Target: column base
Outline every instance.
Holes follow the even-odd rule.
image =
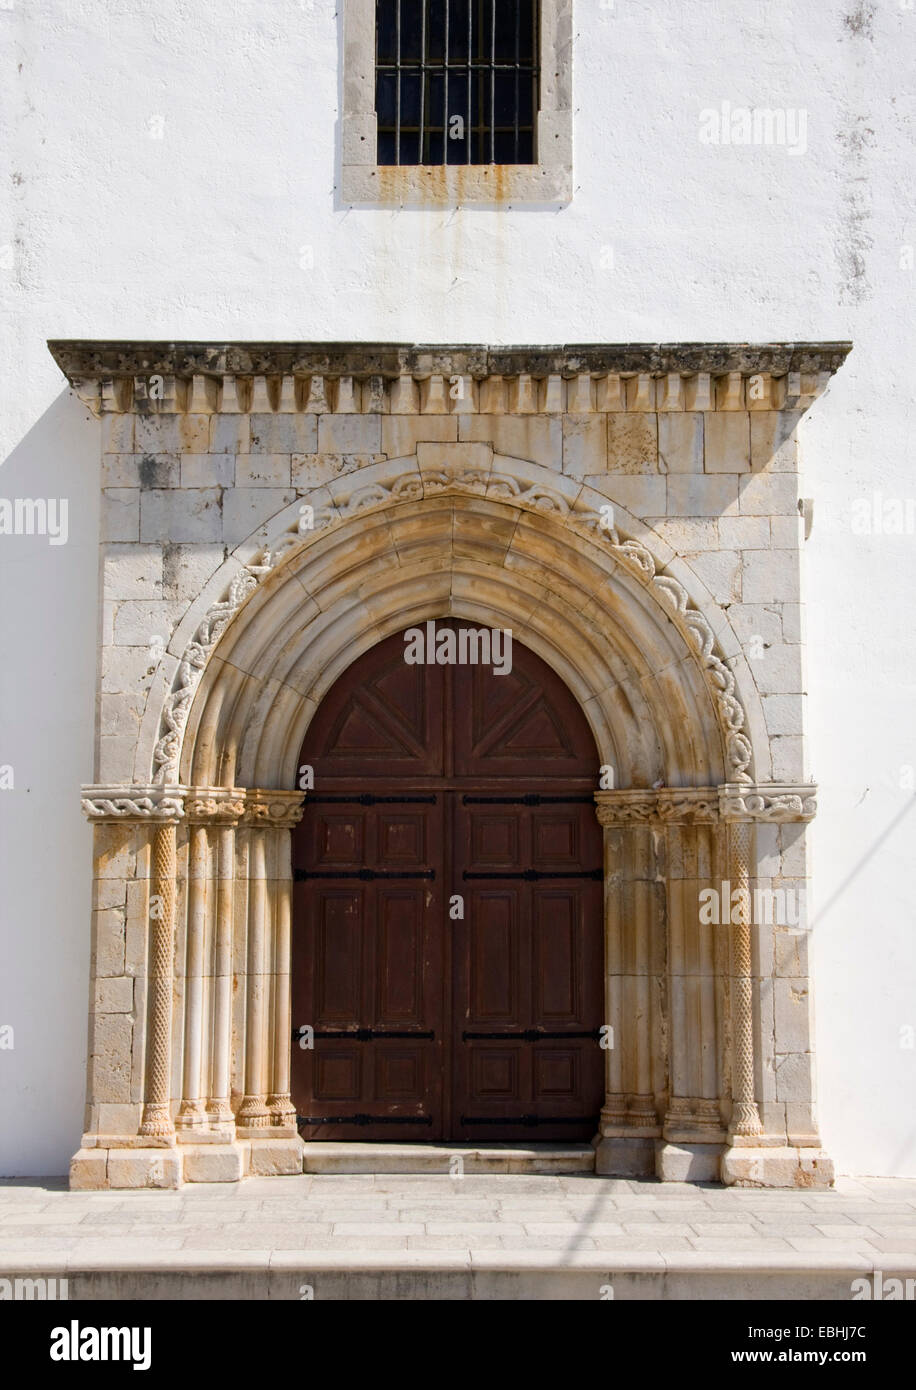
[[[595,1171],[597,1175],[625,1177],[652,1177],[655,1173],[655,1156],[656,1132],[652,1135],[600,1135],[595,1143]]]
[[[240,1137],[239,1146],[246,1151],[246,1174],[252,1176],[291,1175],[303,1173],[304,1144],[298,1134],[286,1135],[261,1135]]]
[[[176,1131],[193,1131],[206,1128],[210,1122],[203,1102],[199,1100],[182,1100],[174,1123]]]
[[[71,1160],[69,1182],[70,1190],[161,1189],[175,1189],[181,1185],[181,1158],[175,1148],[154,1148],[126,1147],[122,1148],[81,1148]]]
[[[688,1142],[675,1142],[666,1139],[655,1142],[655,1174],[663,1182],[715,1182],[719,1181],[722,1150],[722,1143]]]
[[[729,1144],[721,1156],[720,1176],[723,1184],[741,1187],[774,1188],[831,1188],[834,1184],[835,1172],[833,1160],[820,1148],[802,1148],[785,1145],[776,1147],[751,1146],[746,1144]]]
[[[237,1183],[246,1176],[248,1152],[243,1144],[231,1142],[223,1143],[184,1144],[181,1151],[183,1181],[187,1183]]]

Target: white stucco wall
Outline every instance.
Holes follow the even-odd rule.
[[[77,787],[92,776],[99,425],[68,395],[44,345],[48,337],[534,342],[854,339],[854,354],[804,422],[805,494],[814,498],[814,528],[807,548],[811,769],[822,789],[813,835],[816,1004],[822,1134],[842,1172],[916,1175],[916,1053],[904,1030],[916,1026],[916,953],[912,877],[916,660],[912,597],[916,536],[853,534],[854,499],[912,497],[914,316],[912,161],[916,12],[908,0],[768,0],[575,1],[575,199],[567,208],[351,210],[337,204],[339,23],[332,0],[159,0],[0,0],[0,382],[0,496],[69,498],[69,543],[57,547],[38,537],[0,537],[0,763],[15,766],[15,789],[0,791],[2,951],[0,1025],[13,1024],[15,1048],[0,1051],[0,1174],[62,1173],[79,1139],[83,1103],[88,964],[89,844]],[[700,111],[727,103],[807,112],[806,149],[701,144]]]

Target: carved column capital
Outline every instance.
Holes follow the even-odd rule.
[[[187,789],[185,797],[185,810],[190,823],[198,824],[235,825],[243,815],[246,808],[246,794],[244,789],[217,787],[193,787]]]
[[[253,827],[261,827],[292,828],[300,821],[304,810],[305,794],[298,790],[283,790],[250,789],[246,791],[243,824]]]
[[[82,810],[89,820],[97,823],[130,822],[145,824],[178,823],[185,815],[184,799],[186,788],[176,785],[155,786],[151,785],[87,785],[82,788]]]
[[[724,821],[757,821],[773,823],[806,822],[813,819],[817,808],[817,788],[816,784],[762,783],[744,785],[727,782],[718,788],[719,812]]]
[[[711,823],[720,819],[717,788],[665,788],[613,790],[595,792],[596,812],[600,824],[606,827],[653,823]]]

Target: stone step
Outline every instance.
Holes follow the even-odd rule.
[[[810,1252],[687,1252],[665,1255],[659,1252],[492,1250],[457,1249],[436,1251],[317,1251],[312,1254],[287,1250],[201,1252],[184,1250],[112,1255],[72,1253],[59,1259],[30,1255],[16,1256],[15,1277],[58,1281],[45,1296],[89,1301],[206,1300],[429,1301],[452,1300],[578,1300],[699,1300],[850,1301],[855,1281],[873,1284],[877,1265],[886,1284],[888,1266],[901,1275],[914,1273],[913,1257]]]
[[[306,1144],[303,1161],[303,1172],[313,1174],[435,1174],[501,1173],[543,1175],[568,1175],[594,1172],[595,1152],[591,1145],[565,1145],[535,1144],[520,1146],[499,1144],[475,1145],[397,1144],[313,1141]]]

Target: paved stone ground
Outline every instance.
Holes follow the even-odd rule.
[[[177,1192],[68,1192],[63,1179],[0,1181],[0,1265],[39,1259],[71,1265],[87,1257],[150,1260],[166,1266],[171,1252],[198,1252],[201,1256],[243,1252],[352,1253],[445,1252],[471,1258],[483,1251],[555,1252],[557,1264],[584,1253],[673,1257],[694,1252],[752,1262],[762,1255],[866,1257],[871,1266],[916,1264],[916,1180],[841,1179],[833,1192],[767,1191],[570,1176],[469,1175],[462,1178],[425,1175],[314,1175],[252,1179],[240,1185],[194,1185]]]

